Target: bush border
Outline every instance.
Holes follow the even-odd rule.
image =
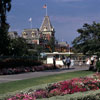
[[[88,100],[90,100],[92,99],[91,98],[93,98],[95,98],[98,93],[100,94],[100,89],[98,90],[92,91],[80,92],[72,94],[67,94],[63,96],[55,96],[50,98],[36,99],[37,100],[86,100],[88,99],[85,98],[92,97],[89,99]],[[6,100],[6,98],[8,98],[16,94],[17,93],[21,93],[21,92],[25,93],[29,91],[30,89],[34,90],[47,87],[49,84],[51,84],[53,83],[48,83],[48,84],[43,84],[36,86],[26,88],[20,91],[21,90],[18,90],[14,92],[10,92],[6,94],[1,94],[0,96],[0,100]],[[98,98],[97,100],[99,100]]]

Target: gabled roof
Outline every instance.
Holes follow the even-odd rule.
[[[33,29],[24,29],[22,33],[22,37],[23,36],[25,35],[27,38],[28,39],[39,38],[39,29],[37,28]],[[33,34],[35,37],[32,37]]]
[[[49,16],[45,16],[41,26],[40,29],[40,31],[54,31],[54,29],[51,24]]]
[[[68,47],[68,44],[65,42],[60,42],[57,44],[61,47]]]

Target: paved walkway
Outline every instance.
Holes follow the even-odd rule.
[[[88,67],[84,66],[80,67],[77,67],[68,69],[66,68],[67,69],[63,68],[61,69],[49,70],[37,72],[32,72],[19,74],[9,75],[0,75],[0,83],[8,82],[13,81],[26,79],[39,77],[44,76],[52,75],[57,74],[63,73],[76,71],[83,70],[88,70]]]

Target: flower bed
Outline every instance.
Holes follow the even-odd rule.
[[[30,72],[42,71],[47,70],[51,70],[55,67],[53,65],[49,65],[45,64],[46,65],[40,64],[42,65],[39,65],[35,66],[37,65],[31,66],[25,66],[11,67],[5,68],[5,67],[0,69],[0,75],[7,75],[16,74]]]
[[[44,64],[40,61],[35,60],[31,59],[17,58],[7,58],[3,60],[0,60],[0,75],[3,75],[16,74],[28,72],[33,72],[37,71],[50,70],[54,69],[54,65],[52,64]]]
[[[83,77],[79,78],[75,78],[71,80],[62,81],[57,83],[51,84],[47,87],[44,89],[32,90],[25,93],[20,93],[15,95],[10,98],[6,100],[34,100],[42,98],[47,98],[59,95],[63,96],[63,95],[76,93],[77,92],[83,92],[92,90],[96,90],[100,89],[100,74],[96,74],[91,77],[87,77],[81,78]]]

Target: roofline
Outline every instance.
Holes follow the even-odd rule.
[[[40,27],[40,31],[43,25],[43,23],[45,19],[45,17],[48,17],[50,24],[49,22],[49,26],[51,26],[53,29],[53,27],[50,20],[49,16],[44,16],[44,18]],[[50,28],[51,27],[49,27],[49,28]]]
[[[55,52],[51,53],[44,53],[47,55],[64,55],[71,54],[75,54],[72,52],[63,52],[65,53],[59,52]]]
[[[29,28],[31,29],[23,29],[26,30],[31,30],[35,29],[39,30],[39,28],[31,28],[33,29]]]

